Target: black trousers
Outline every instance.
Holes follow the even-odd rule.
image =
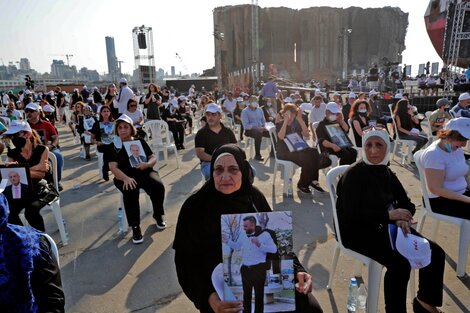
[[[170,122],[169,124],[169,128],[173,135],[174,140],[175,144],[177,147],[183,144],[184,142],[184,135],[185,131],[183,123]]]
[[[140,188],[144,189],[146,193],[150,196],[153,208],[153,216],[157,221],[161,221],[164,214],[164,210],[163,206],[165,193],[165,188],[157,172],[153,171],[149,172],[145,172],[133,178],[137,181],[137,188],[130,190],[123,190],[123,181],[114,179],[115,186],[121,191],[123,195],[124,207],[129,226],[136,226],[140,225],[140,207],[139,202]]]
[[[45,232],[45,226],[44,221],[40,213],[40,211],[45,205],[38,200],[16,199],[8,199],[10,213],[8,219],[8,223],[19,225],[23,225],[19,216],[19,215],[23,208],[25,209],[24,213],[26,219],[31,226],[36,229],[40,231]]]
[[[465,203],[461,201],[453,200],[441,197],[436,198],[429,198],[430,202],[433,212],[439,213],[445,215],[453,216],[470,220],[470,203]],[[465,190],[467,191],[463,194],[470,197],[470,190]]]
[[[358,243],[358,247],[350,247],[351,249],[367,256],[373,259],[383,265],[387,268],[384,278],[384,287],[385,309],[386,313],[407,313],[406,306],[407,286],[410,276],[411,269],[409,261],[397,251],[391,249],[388,236],[383,237],[383,244],[378,244],[376,240],[373,248],[370,244]],[[419,281],[417,297],[424,302],[437,307],[442,306],[443,296],[443,278],[445,262],[445,253],[441,247],[433,242],[429,241],[431,249],[431,263],[426,267],[419,269]],[[413,234],[420,236],[413,228],[412,231]]]
[[[103,164],[102,169],[103,177],[108,177],[109,175],[109,158],[111,146],[111,144],[102,144],[104,145],[97,146],[97,148],[98,152],[103,153]]]
[[[301,151],[295,151],[279,155],[279,159],[284,160],[292,161],[297,165],[301,167],[301,173],[298,185],[304,187],[308,187],[314,180],[318,180],[319,174],[318,175],[319,167],[319,154],[317,150],[312,148],[308,148]]]
[[[341,148],[341,150],[337,152],[330,152],[330,154],[333,154],[337,156],[340,160],[339,164],[342,165],[348,165],[353,163],[356,162],[357,155],[357,151],[353,148],[351,147],[347,147],[349,148]]]
[[[245,130],[245,135],[249,137],[254,138],[255,142],[255,152],[256,156],[260,156],[260,149],[261,145],[262,137],[266,137],[269,138],[270,136],[268,131],[267,130],[249,129],[250,130]]]
[[[247,266],[243,265],[240,269],[241,276],[242,280],[243,290],[243,300],[244,312],[252,312],[251,308],[252,296],[252,291],[254,288],[255,296],[255,313],[264,313],[264,286],[266,278],[266,269],[265,264],[259,264],[252,266]]]

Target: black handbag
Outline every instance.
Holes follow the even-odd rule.
[[[59,193],[53,184],[48,182],[45,180],[40,180],[36,186],[35,185],[37,195],[40,202],[46,205],[50,205],[53,202],[59,198]]]
[[[330,166],[331,166],[332,162],[330,158],[329,157],[329,153],[325,151],[321,153],[319,159],[319,168],[322,169],[326,168]]]

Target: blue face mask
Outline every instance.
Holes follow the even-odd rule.
[[[447,152],[451,153],[453,151],[452,148],[452,144],[450,142],[446,142],[442,145],[444,145],[444,150]]]

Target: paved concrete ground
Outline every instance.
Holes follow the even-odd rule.
[[[67,312],[196,312],[192,304],[182,293],[177,281],[173,261],[172,245],[177,217],[182,203],[190,194],[202,185],[201,176],[194,150],[193,136],[186,137],[186,150],[178,153],[182,161],[178,170],[173,159],[159,171],[166,188],[165,210],[169,228],[158,232],[150,215],[142,209],[142,228],[144,235],[144,244],[133,245],[130,234],[123,236],[117,234],[117,211],[120,204],[120,197],[112,182],[106,182],[99,179],[96,156],[90,162],[78,158],[79,146],[73,144],[70,131],[64,127],[59,128],[65,163],[63,183],[65,188],[61,195],[62,210],[70,235],[69,245],[59,248],[62,278],[65,291]],[[332,223],[331,205],[328,195],[300,196],[296,193],[293,198],[283,198],[281,179],[277,179],[274,189],[272,185],[273,161],[269,159],[263,163],[250,161],[256,168],[258,175],[255,183],[264,193],[275,210],[293,210],[295,249],[302,263],[314,277],[314,293],[326,312],[346,312],[346,302],[348,279],[355,275],[367,275],[366,270],[349,257],[341,256],[335,276],[332,291],[326,291],[335,241],[330,231]],[[444,312],[470,312],[470,278],[458,279],[455,274],[458,232],[453,225],[441,223],[437,240],[447,253],[444,287]],[[416,170],[412,167],[400,167],[394,162],[392,166],[416,203],[420,203],[419,183],[415,175]],[[61,241],[51,213],[46,215],[46,228],[56,240]],[[382,290],[379,302],[379,312],[384,312]],[[424,226],[424,234],[429,234],[430,222]],[[80,189],[72,190],[75,184],[80,184]],[[470,261],[465,271],[470,274]],[[320,180],[325,187],[323,173]],[[267,156],[268,152],[265,148],[262,155]],[[298,170],[294,182],[298,180]]]

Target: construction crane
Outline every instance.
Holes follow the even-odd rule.
[[[178,53],[174,53],[176,54],[176,57],[179,61],[183,67],[183,68],[188,75],[189,73],[189,71],[187,67],[184,63],[182,59]]]
[[[69,62],[71,57],[75,56],[71,54],[64,54],[66,55],[62,54],[57,54],[59,55],[50,55],[53,56],[63,56],[61,57],[65,56],[67,60],[67,66],[70,66],[70,62]]]

